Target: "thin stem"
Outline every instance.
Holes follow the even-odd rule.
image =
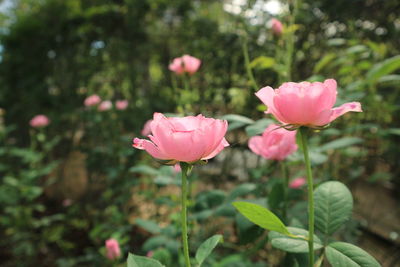
[[[242,40],[242,46],[245,63],[247,74],[255,91],[258,91],[259,89],[254,77],[250,66],[250,62],[248,50],[247,41],[246,37],[243,37]]]
[[[288,197],[289,179],[289,175],[287,167],[284,161],[281,161],[280,163],[283,177],[284,181],[283,188],[284,201],[283,205],[282,216],[285,223],[287,223],[287,217],[288,201]]]
[[[187,228],[187,178],[192,168],[192,166],[186,163],[182,162],[180,164],[182,172],[181,199],[181,213],[182,235],[183,250],[184,254],[185,262],[186,267],[190,267],[191,266],[190,262],[189,251],[188,239]]]
[[[307,142],[307,131],[308,129],[304,127],[300,127],[299,130],[301,136],[301,140],[303,149],[304,157],[306,168],[307,179],[308,189],[308,200],[309,222],[309,235],[308,239],[309,253],[309,266],[312,267],[314,263],[314,251],[313,247],[314,229],[314,210],[313,187],[313,180],[310,160],[309,157]]]

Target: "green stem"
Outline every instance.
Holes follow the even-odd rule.
[[[307,131],[308,129],[304,127],[300,127],[299,130],[301,137],[301,139],[306,167],[307,180],[308,188],[308,200],[309,222],[309,235],[308,239],[309,253],[309,267],[313,267],[314,261],[314,251],[313,247],[314,229],[314,210],[313,187],[313,180],[310,160],[309,157],[307,142]]]
[[[287,217],[288,201],[288,197],[289,179],[289,175],[287,167],[284,161],[281,161],[280,163],[283,177],[284,179],[283,189],[284,199],[282,215],[284,222],[287,223]]]
[[[185,262],[186,267],[190,267],[191,266],[190,262],[189,251],[188,239],[187,226],[187,178],[192,168],[192,166],[186,163],[182,162],[180,164],[182,172],[181,199],[181,213],[182,235],[183,250],[184,254]]]
[[[250,65],[250,61],[248,52],[247,41],[246,37],[243,37],[242,40],[242,46],[245,63],[247,74],[255,91],[258,91],[259,89],[252,72]]]

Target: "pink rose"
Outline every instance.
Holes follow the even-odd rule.
[[[47,126],[50,122],[50,121],[47,116],[41,114],[33,117],[30,121],[30,126],[36,128],[43,127]]]
[[[226,133],[228,124],[226,120],[220,120],[204,117],[203,115],[183,117],[182,118],[176,117],[167,118],[162,113],[154,113],[153,120],[150,125],[152,135],[148,135],[151,141],[143,139],[135,138],[133,146],[138,149],[146,150],[149,154],[155,158],[168,161],[167,164],[174,164],[178,162],[194,163],[200,160],[207,160],[214,157],[226,147],[230,146],[224,137]]]
[[[112,102],[108,100],[101,102],[98,108],[99,111],[106,111],[111,109],[112,107]]]
[[[277,90],[270,87],[264,87],[255,94],[268,107],[267,114],[273,114],[281,123],[296,126],[303,126],[314,127],[323,126],[328,124],[340,116],[350,111],[358,112],[362,112],[361,105],[359,102],[354,102],[346,103],[337,108],[333,108],[336,101],[337,89],[337,82],[333,79],[328,79],[323,82],[303,82],[297,83],[291,82],[283,83]]]
[[[86,106],[93,106],[99,104],[101,102],[101,98],[97,95],[95,94],[90,96],[85,99],[84,104]]]
[[[179,75],[185,73],[194,74],[199,68],[201,64],[201,60],[196,58],[189,55],[184,55],[184,56],[177,58],[176,57],[173,61],[169,66],[169,69]]]
[[[128,100],[117,100],[116,103],[116,109],[121,110],[125,110],[128,106]]]
[[[265,130],[261,136],[255,136],[250,138],[249,143],[249,147],[254,153],[263,157],[270,160],[283,160],[298,149],[296,142],[296,131],[289,131],[282,128],[278,128],[281,126],[274,124],[270,124]]]
[[[106,255],[108,259],[113,260],[118,258],[119,256],[120,258],[121,253],[118,241],[115,239],[111,238],[111,239],[106,240],[105,244],[106,246]]]
[[[147,136],[151,134],[151,127],[150,127],[152,120],[148,120],[144,125],[143,130],[142,128],[141,135],[143,136]]]
[[[305,183],[306,185],[306,179],[302,177],[299,177],[294,179],[289,183],[289,187],[292,188],[296,189],[301,188]]]
[[[271,27],[272,31],[275,35],[279,36],[281,35],[283,31],[283,27],[282,23],[278,19],[272,18],[270,22],[271,23]]]

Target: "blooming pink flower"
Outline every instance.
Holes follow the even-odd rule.
[[[194,163],[200,160],[207,160],[214,157],[226,147],[230,146],[224,137],[226,133],[228,124],[226,120],[220,120],[204,117],[203,115],[183,117],[182,118],[176,117],[167,118],[162,113],[154,113],[153,120],[150,125],[152,135],[148,135],[151,141],[143,139],[135,138],[133,147],[140,149],[146,150],[149,154],[155,158],[168,161],[167,164],[173,164],[180,162]]]
[[[274,34],[278,36],[280,36],[281,35],[283,31],[283,27],[282,22],[275,18],[272,18],[270,22],[271,24],[271,28]]]
[[[303,82],[297,83],[291,82],[283,83],[277,90],[270,87],[264,87],[255,94],[269,109],[265,112],[273,115],[282,123],[297,126],[303,126],[316,127],[328,124],[340,116],[350,111],[358,112],[362,112],[361,105],[359,102],[354,102],[346,103],[337,108],[333,108],[336,101],[337,89],[337,82],[333,79],[328,79],[323,82]]]
[[[143,129],[142,129],[141,133],[143,136],[147,136],[151,134],[151,127],[150,127],[152,120],[148,120],[144,125]]]
[[[112,102],[108,100],[101,102],[98,108],[99,111],[106,111],[111,109],[112,107]]]
[[[201,64],[201,60],[196,58],[189,55],[184,55],[184,56],[177,58],[176,57],[173,61],[169,66],[169,69],[179,75],[185,73],[194,74],[199,68]]]
[[[101,102],[101,98],[97,95],[96,94],[89,96],[85,99],[84,104],[86,106],[93,106],[99,104]]]
[[[289,183],[289,187],[291,188],[295,188],[293,189],[301,188],[305,183],[306,185],[306,179],[302,177],[299,177],[294,179]]]
[[[30,126],[36,128],[43,127],[47,126],[50,122],[50,121],[47,116],[41,114],[33,117],[30,121]]]
[[[115,239],[111,238],[111,239],[106,240],[105,244],[106,246],[106,255],[108,259],[113,260],[118,258],[119,256],[120,258],[121,253],[118,241]]]
[[[125,110],[128,106],[128,100],[117,100],[116,103],[116,109],[121,110]]]
[[[275,124],[270,124],[265,130],[261,136],[255,136],[249,139],[249,147],[254,153],[263,157],[267,159],[274,160],[283,160],[298,149],[296,142],[296,131],[290,131],[286,130]]]

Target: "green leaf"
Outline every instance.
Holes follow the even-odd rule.
[[[338,56],[334,53],[327,53],[321,60],[317,61],[319,62],[315,65],[313,73],[318,73],[327,65],[334,59]]]
[[[275,65],[275,61],[274,58],[264,56],[260,56],[251,61],[250,66],[250,68],[263,69],[267,69],[272,67]]]
[[[391,73],[400,68],[400,55],[398,55],[391,58],[385,60],[377,64],[376,64],[367,72],[366,77],[367,83],[373,84],[374,83],[383,76],[387,75]]]
[[[383,84],[389,86],[399,86],[400,84],[400,75],[398,74],[392,74],[390,75],[386,75],[379,78],[378,81],[379,84]]]
[[[129,171],[135,173],[145,174],[150,175],[158,175],[159,173],[157,169],[150,167],[146,165],[138,165],[140,166],[135,166],[130,168]]]
[[[291,235],[291,234],[281,220],[269,210],[259,205],[248,202],[232,202],[233,206],[244,216],[249,220],[255,224],[265,229],[278,232],[287,235]]]
[[[231,201],[240,196],[242,196],[250,193],[256,189],[256,185],[252,183],[244,183],[234,188],[229,195],[227,199],[227,201]]]
[[[139,218],[135,220],[135,224],[139,226],[149,232],[153,234],[159,234],[161,231],[161,229],[156,222],[148,220],[144,220]]]
[[[335,242],[328,245],[325,250],[326,256],[330,264],[334,267],[344,267],[342,266],[351,267],[377,267],[381,266],[373,257],[366,252],[360,248],[354,245],[348,243],[340,242]]]
[[[250,125],[248,125],[245,129],[247,135],[249,136],[253,136],[257,135],[262,134],[267,127],[271,124],[275,122],[274,121],[270,119],[262,119],[258,120],[254,123]]]
[[[227,120],[229,122],[239,122],[243,124],[244,125],[255,123],[253,122],[255,121],[247,117],[241,115],[233,114],[229,114],[222,116],[221,120],[222,119]]]
[[[353,199],[351,193],[346,186],[342,183],[335,181],[330,181],[324,183],[317,187],[314,193],[315,209],[315,225],[317,229],[324,233],[329,235],[335,232],[344,222],[350,218],[352,212],[353,204]]]
[[[350,146],[364,142],[363,141],[363,139],[355,137],[342,137],[344,138],[337,139],[333,141],[327,143],[321,146],[318,150],[320,152],[326,151],[329,150],[342,148]]]
[[[201,244],[196,253],[195,257],[200,267],[204,261],[210,254],[217,245],[219,242],[223,242],[223,238],[222,235],[215,235],[209,238]]]
[[[300,236],[298,237],[290,237],[277,232],[271,231],[268,236],[271,243],[273,247],[289,252],[294,253],[308,253],[308,241],[305,239],[308,235],[308,231],[300,228],[292,227],[287,227],[292,236]],[[317,250],[323,247],[321,242],[319,238],[314,234],[314,250]]]
[[[133,254],[129,253],[127,263],[128,267],[166,267],[159,262],[158,261],[151,258],[141,256],[137,256]]]

